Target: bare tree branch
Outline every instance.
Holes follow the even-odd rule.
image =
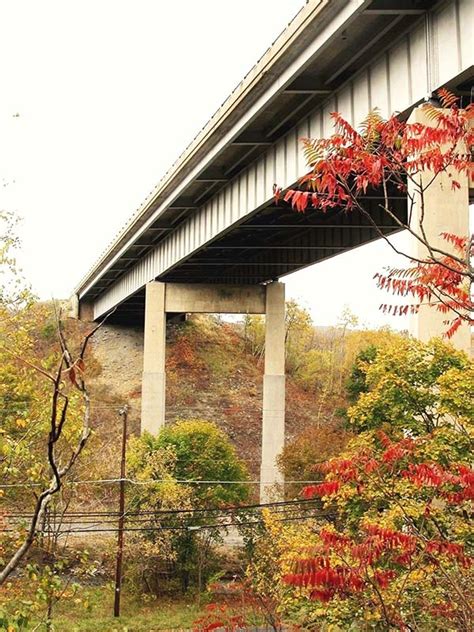
[[[7,349],[10,354],[14,357],[35,370],[52,382],[53,386],[51,405],[50,425],[47,443],[47,458],[52,475],[49,485],[37,496],[33,513],[26,537],[7,563],[0,572],[0,587],[10,575],[19,565],[31,547],[41,527],[46,510],[51,500],[61,489],[63,481],[80,456],[90,436],[91,402],[88,388],[84,376],[84,357],[89,340],[105,321],[104,320],[90,332],[84,338],[77,358],[74,358],[68,348],[67,342],[58,316],[58,330],[61,355],[55,374],[51,374],[36,365],[18,356]],[[68,375],[72,386],[81,393],[84,409],[81,433],[71,455],[65,464],[61,466],[57,459],[55,451],[66,424],[69,407],[69,398],[65,392],[64,377]],[[77,369],[78,379],[70,372]]]

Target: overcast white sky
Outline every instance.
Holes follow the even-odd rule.
[[[0,208],[15,210],[24,219],[22,233],[24,248],[21,259],[24,271],[41,298],[69,296],[76,284],[172,163],[304,3],[303,0],[73,0],[1,0],[0,9],[0,185]],[[299,299],[311,312],[316,324],[334,324],[346,304],[365,323],[404,327],[408,323],[382,316],[377,306],[388,298],[376,291],[372,277],[377,270],[395,262],[386,245],[378,242],[287,277],[288,295]]]

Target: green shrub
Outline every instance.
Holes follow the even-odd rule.
[[[201,420],[179,420],[175,425],[164,427],[157,436],[146,434],[131,442],[128,458],[130,475],[146,483],[133,489],[127,506],[132,509],[148,512],[143,531],[137,532],[129,541],[129,551],[134,567],[131,574],[153,592],[172,588],[178,584],[184,592],[195,586],[199,592],[209,576],[216,571],[217,562],[216,545],[223,540],[219,509],[230,504],[239,504],[248,498],[247,472],[225,434],[213,423]],[[214,481],[206,484],[195,484],[187,481]],[[149,480],[157,480],[156,484],[149,484]]]

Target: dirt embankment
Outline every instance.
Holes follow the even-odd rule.
[[[170,423],[179,418],[199,418],[214,421],[225,431],[234,443],[240,456],[246,461],[252,474],[257,476],[260,460],[263,368],[263,360],[256,357],[248,351],[237,326],[206,317],[194,317],[184,325],[168,327],[167,342],[167,397],[166,420]],[[141,328],[115,325],[106,325],[95,334],[92,346],[93,352],[102,369],[94,384],[95,399],[97,410],[111,402],[116,406],[121,403],[130,405],[131,432],[139,432],[142,361],[143,363],[143,332]],[[316,397],[303,389],[289,377],[287,381],[287,439],[291,438],[307,427],[320,421],[325,413]]]

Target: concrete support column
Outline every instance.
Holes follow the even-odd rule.
[[[166,323],[165,300],[166,284],[158,282],[149,282],[146,287],[144,345],[144,358],[142,384],[141,417],[141,432],[147,431],[156,435],[165,423],[165,359],[166,337]]]
[[[469,234],[469,197],[468,180],[466,176],[456,176],[454,170],[450,170],[460,184],[462,188],[453,190],[451,186],[451,180],[447,174],[439,174],[436,179],[424,192],[424,212],[423,227],[428,241],[434,246],[446,251],[454,250],[451,245],[440,235],[444,232],[464,236]],[[434,308],[427,305],[422,305],[418,313],[412,316],[410,322],[411,333],[417,338],[423,341],[427,341],[434,337],[441,337],[447,328],[444,322],[449,316],[439,312]],[[420,234],[420,224],[422,209],[420,197],[415,186],[409,182],[407,191],[415,198],[412,211],[411,224],[414,231]],[[461,326],[450,342],[457,348],[463,350],[469,354],[471,346],[470,335],[470,329],[467,323]],[[408,122],[429,125],[435,124],[426,116],[426,110],[421,106],[413,110]],[[412,255],[418,259],[424,259],[427,255],[427,249],[415,238],[411,238],[412,242],[411,249]],[[422,184],[430,180],[432,176],[428,171],[422,174]]]
[[[285,428],[285,286],[281,283],[275,282],[266,286],[266,317],[265,340],[265,367],[263,387],[262,453],[261,468],[261,483],[260,493],[261,501],[266,501],[275,496],[274,492],[264,483],[283,483],[283,478],[276,465],[276,458],[284,446]]]

